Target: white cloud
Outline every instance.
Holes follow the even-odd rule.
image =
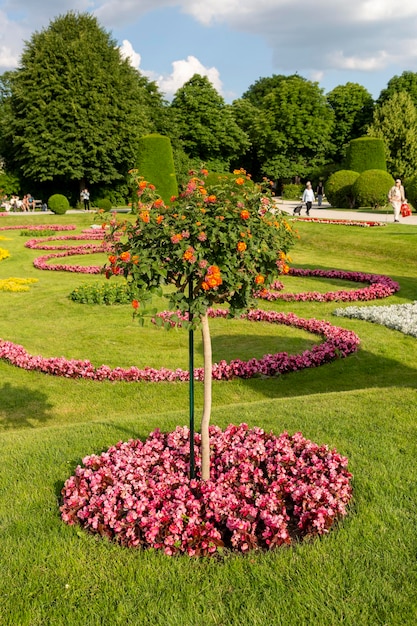
[[[218,70],[215,67],[209,68],[204,67],[196,57],[189,55],[186,60],[180,60],[172,62],[173,72],[168,76],[159,76],[156,80],[160,88],[167,96],[171,96],[191,78],[195,74],[207,77],[218,92],[221,93],[222,89],[222,84]]]
[[[334,68],[351,70],[370,71],[383,69],[386,65],[389,59],[389,55],[384,51],[380,51],[373,55],[367,57],[365,56],[345,56],[343,51],[339,50],[332,53],[331,59],[327,63]]]
[[[356,72],[372,77],[377,72],[406,69],[417,72],[417,2],[413,0],[402,0],[401,4],[392,0],[351,0],[347,3],[342,0],[236,0],[125,0],[0,0],[0,72],[16,66],[25,40],[29,40],[34,31],[47,27],[49,21],[69,10],[93,12],[105,29],[112,31],[116,28],[126,37],[121,47],[122,52],[137,68],[146,55],[148,65],[152,63],[152,46],[159,46],[157,58],[158,71],[140,69],[144,74],[157,80],[164,93],[172,94],[196,72],[206,76],[221,93],[222,87],[218,66],[224,80],[226,69],[245,75],[245,63],[251,56],[250,44],[240,51],[236,48],[232,57],[219,61],[219,52],[226,47],[227,41],[216,40],[213,26],[222,25],[222,38],[228,32],[248,35],[248,41],[256,44],[256,39],[270,49],[271,66],[276,73],[301,73],[319,81],[331,72],[346,74]],[[164,20],[166,7],[170,9],[173,33],[179,18],[176,9],[195,20],[194,38],[204,29],[197,46],[183,38],[179,53],[174,45],[166,46],[155,36],[153,41],[141,36],[141,17],[147,14],[155,21],[155,33],[158,33],[158,20]],[[161,75],[163,68],[172,66],[173,70],[170,75]],[[217,67],[205,66],[197,59],[204,56],[206,62]],[[265,75],[261,66],[259,76]],[[128,32],[123,33],[121,27],[126,27]],[[202,53],[204,43],[207,53]],[[241,64],[237,63],[241,53]],[[135,28],[137,35],[131,34]]]
[[[134,50],[132,44],[126,39],[122,41],[122,46],[118,49],[120,49],[120,53],[123,59],[129,59],[130,63],[135,69],[139,69],[141,61],[141,55]]]

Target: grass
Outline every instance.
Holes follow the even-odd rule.
[[[258,306],[326,320],[358,332],[362,342],[358,354],[322,367],[275,378],[214,383],[213,424],[245,423],[276,432],[300,430],[309,439],[335,447],[348,458],[354,478],[354,498],[349,515],[328,536],[268,554],[228,555],[221,560],[170,558],[156,552],[127,550],[63,524],[58,516],[59,496],[63,483],[86,454],[104,450],[118,440],[147,436],[156,426],[166,431],[188,421],[188,386],[181,384],[117,384],[55,378],[19,369],[0,362],[0,425],[2,444],[0,451],[0,561],[1,565],[0,626],[90,626],[115,625],[208,626],[413,625],[417,622],[416,511],[416,466],[417,340],[369,322],[331,316],[338,303],[262,303]],[[44,252],[25,249],[19,231],[4,231],[1,246],[10,250],[11,258],[0,262],[0,279],[12,276],[39,278],[27,293],[0,293],[0,337],[22,344],[32,354],[87,358],[97,365],[149,364],[187,367],[187,343],[183,333],[158,331],[148,325],[143,330],[133,323],[129,306],[101,307],[76,304],[67,299],[71,290],[98,277],[34,270],[32,260]],[[332,268],[388,274],[402,285],[399,293],[380,304],[409,302],[417,298],[417,226],[397,225],[368,229],[298,222],[300,238],[292,254],[294,266]],[[302,351],[318,339],[297,330],[245,322],[212,322],[215,358],[246,358],[277,350]],[[4,217],[0,226],[9,223],[77,223],[77,232],[91,223],[92,216],[84,215]],[[318,290],[319,281],[285,278],[286,287],[292,291]],[[319,290],[359,285],[324,281]],[[89,264],[100,257],[69,257],[68,262]],[[202,407],[202,387],[196,384],[196,414]],[[201,347],[197,342],[196,359],[201,358]]]

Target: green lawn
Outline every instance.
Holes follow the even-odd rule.
[[[0,559],[1,569],[0,626],[109,626],[120,625],[197,626],[329,626],[338,625],[397,626],[417,624],[417,431],[417,339],[369,322],[331,316],[340,303],[259,303],[260,307],[328,320],[335,325],[354,330],[361,338],[361,349],[352,356],[321,367],[274,378],[214,382],[212,422],[223,426],[243,422],[279,433],[301,431],[306,438],[334,447],[349,458],[349,468],[353,475],[354,496],[349,515],[325,537],[268,554],[228,555],[221,559],[170,558],[155,552],[124,549],[61,522],[58,509],[61,486],[85,455],[101,451],[120,440],[146,436],[157,427],[167,431],[188,421],[188,384],[113,383],[63,379],[25,371],[0,361],[0,461]],[[10,258],[0,262],[0,277],[38,278],[27,293],[0,292],[0,338],[21,344],[32,354],[88,359],[95,365],[187,367],[187,338],[184,331],[165,331],[133,323],[131,306],[102,307],[71,302],[67,295],[78,286],[103,280],[95,276],[33,269],[33,259],[48,252],[28,250],[19,231],[0,231],[0,247],[10,251]],[[293,266],[385,273],[399,282],[402,290],[379,304],[406,303],[417,299],[417,227],[399,224],[370,229],[297,222],[300,238],[291,254]],[[212,320],[214,360],[256,356],[275,351],[302,352],[321,339],[291,328],[238,321]],[[93,222],[91,214],[57,216],[31,215],[0,218],[0,227],[9,224],[76,223],[78,232]],[[285,277],[286,288],[293,291],[357,288],[357,283]],[[104,262],[104,256],[69,257],[66,262],[86,265]],[[196,383],[196,415],[202,410],[202,384]],[[196,365],[201,364],[201,346],[196,336]]]

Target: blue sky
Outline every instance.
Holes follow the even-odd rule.
[[[289,75],[296,72],[308,79],[317,81],[325,93],[349,81],[361,84],[376,98],[392,77],[406,70],[417,72],[417,2],[413,0],[330,0],[201,0],[0,0],[0,72],[17,67],[25,39],[29,40],[33,32],[47,27],[50,21],[70,10],[93,13],[103,28],[110,32],[122,51],[141,72],[157,82],[161,90],[168,99],[195,73],[206,75],[228,103],[239,97],[259,78],[279,74]]]

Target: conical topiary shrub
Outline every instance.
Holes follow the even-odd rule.
[[[144,179],[153,184],[157,189],[164,202],[168,204],[172,196],[178,195],[178,187],[174,164],[171,142],[168,137],[157,134],[150,134],[143,137],[139,140],[139,146],[137,162],[137,168],[139,175],[144,177]]]

